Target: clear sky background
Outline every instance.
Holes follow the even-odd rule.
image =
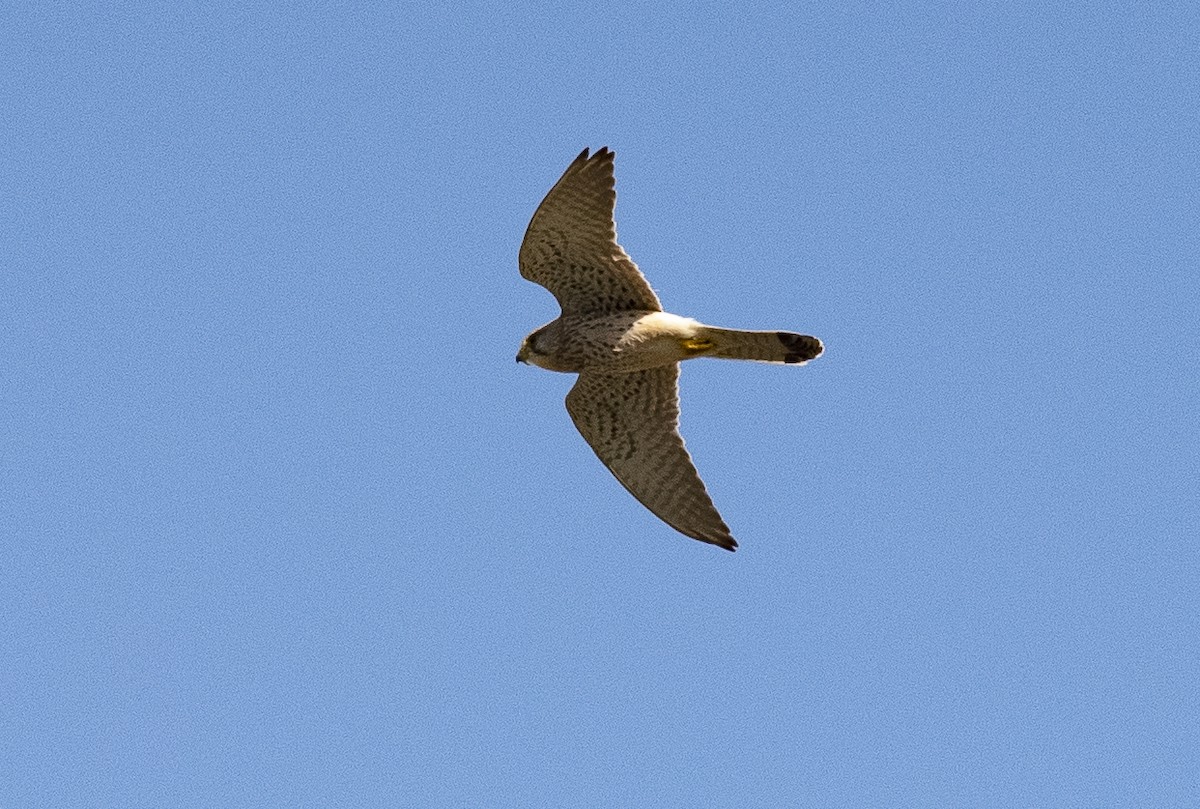
[[[0,14],[0,802],[5,807],[418,806],[1194,806],[1200,804],[1200,281],[1200,12],[1195,4],[573,4],[530,8],[503,2],[389,5],[5,4]],[[735,555],[680,537],[619,487],[575,432],[561,402],[573,379],[512,362],[523,335],[558,314],[551,295],[518,276],[517,247],[537,203],[583,146],[616,150],[619,237],[671,310],[715,324],[818,334],[828,352],[804,368],[696,360],[682,369],[683,434],[741,548]]]

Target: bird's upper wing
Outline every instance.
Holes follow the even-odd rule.
[[[585,314],[635,310],[662,311],[657,297],[638,268],[617,242],[613,215],[616,195],[612,153],[605,147],[589,158],[587,148],[570,165],[536,210],[527,229],[519,254],[520,273],[523,277],[545,287],[556,297],[564,314]]]
[[[566,406],[577,428],[601,460],[632,495],[663,521],[687,536],[733,551],[738,545],[711,500],[678,431],[678,364],[633,373],[607,374],[595,372],[582,372],[566,399]]]

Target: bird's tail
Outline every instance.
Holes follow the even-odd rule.
[[[781,331],[749,331],[726,329],[705,326],[698,335],[699,341],[713,344],[697,354],[711,357],[794,364],[802,364],[819,356],[823,350],[822,342],[816,337]]]

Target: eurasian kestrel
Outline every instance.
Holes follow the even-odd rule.
[[[612,152],[604,147],[593,156],[584,148],[543,200],[529,224],[519,254],[520,275],[550,290],[562,308],[560,317],[530,334],[522,343],[516,360],[558,372],[577,373],[579,377],[566,398],[566,407],[579,432],[623,486],[654,514],[684,535],[733,551],[738,545],[711,500],[678,431],[678,362],[702,356],[800,365],[822,354],[823,346],[816,337],[787,332],[720,329],[665,312],[642,273],[617,242],[613,215],[616,196]]]

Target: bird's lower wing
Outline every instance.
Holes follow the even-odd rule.
[[[738,545],[714,506],[678,431],[678,364],[672,366],[625,374],[582,373],[566,398],[566,406],[579,432],[623,486],[655,515],[685,535],[732,551]]]

